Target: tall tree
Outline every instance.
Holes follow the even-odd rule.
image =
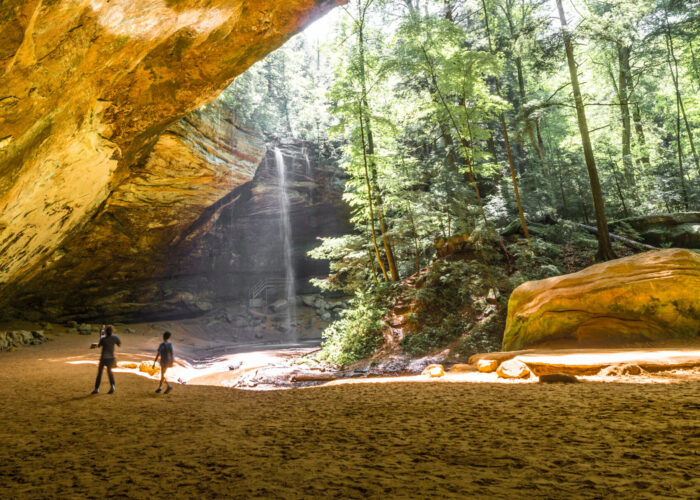
[[[556,0],[557,7],[561,24],[562,32],[571,81],[581,139],[590,182],[597,222],[597,231],[598,247],[597,258],[601,260],[608,260],[616,258],[611,246],[603,197],[590,138],[582,96],[578,79],[577,67],[574,55],[572,39],[561,0]]]

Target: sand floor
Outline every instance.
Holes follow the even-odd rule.
[[[430,382],[356,383],[286,391],[256,392],[206,386],[178,385],[170,395],[156,395],[154,381],[124,373],[117,374],[117,394],[89,396],[94,379],[95,365],[66,363],[85,356],[86,338],[66,334],[49,343],[0,354],[0,498],[162,498],[396,498],[454,497],[483,498],[700,498],[700,383],[696,380],[667,383],[586,383],[567,385]],[[132,345],[157,345],[157,339],[124,336]]]

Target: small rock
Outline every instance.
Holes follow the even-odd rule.
[[[280,299],[270,304],[270,309],[276,312],[278,312],[284,309],[288,308],[289,304],[287,300],[285,299]]]
[[[128,334],[133,334],[137,332],[133,329],[128,327],[124,329],[124,332]]]
[[[316,296],[312,295],[302,295],[304,296],[300,296],[301,300],[301,301],[305,306],[310,307],[314,307],[315,299],[316,301]]]
[[[570,374],[558,373],[551,374],[544,374],[539,377],[539,383],[578,383],[581,381],[575,376]]]
[[[441,377],[445,375],[444,367],[440,364],[433,364],[426,367],[420,375],[426,375],[432,378]]]
[[[515,379],[528,378],[531,372],[530,371],[526,364],[519,360],[515,359],[511,359],[502,363],[501,363],[497,370],[497,373],[500,378]]]
[[[77,328],[79,334],[82,335],[89,335],[93,332],[92,331],[91,325],[87,324],[80,324]]]
[[[66,325],[67,327],[72,328],[76,328],[78,327],[78,323],[76,322],[77,321],[71,320],[66,323]]]
[[[612,376],[635,375],[640,375],[646,372],[638,365],[634,364],[621,364],[619,365],[612,365],[602,369],[598,374],[605,376]]]
[[[493,372],[497,370],[499,364],[497,360],[493,359],[482,359],[477,362],[477,368],[479,372],[489,373]]]
[[[473,372],[478,369],[473,365],[462,363],[457,363],[452,366],[449,370],[449,374],[469,373]]]
[[[322,320],[326,321],[330,321],[331,317],[331,315],[329,312],[325,312],[320,315]]]

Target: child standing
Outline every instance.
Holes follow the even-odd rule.
[[[115,335],[113,335],[113,327],[109,324],[105,329],[105,334],[100,340],[96,347],[101,347],[102,349],[98,368],[98,372],[95,383],[95,387],[92,394],[98,394],[102,376],[103,368],[107,368],[108,378],[109,376],[110,388],[108,394],[113,394],[115,391],[115,382],[112,369],[116,365],[115,350],[115,346],[121,346],[121,340]]]
[[[157,353],[153,363],[153,367],[160,357],[161,375],[160,382],[158,388],[155,392],[160,394],[163,382],[165,382],[167,387],[164,393],[167,394],[173,389],[165,378],[166,371],[173,365],[174,359],[174,354],[173,347],[170,341],[171,334],[168,330],[163,335],[163,342],[159,345]]]

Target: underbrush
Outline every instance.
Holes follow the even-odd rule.
[[[538,227],[537,235],[531,235],[529,246],[523,238],[513,237],[508,241],[500,241],[494,237],[481,239],[472,251],[467,250],[465,258],[436,259],[419,274],[392,285],[383,285],[373,290],[359,293],[339,320],[330,325],[324,333],[324,346],[318,358],[335,365],[347,365],[372,355],[383,345],[382,331],[388,327],[385,319],[396,304],[410,305],[400,346],[409,356],[422,356],[447,347],[457,355],[467,357],[475,353],[500,350],[507,313],[508,298],[515,288],[526,281],[537,280],[577,271],[592,264],[597,246],[596,239],[583,230],[563,220],[555,225]],[[618,254],[629,254],[631,250],[620,247]]]
[[[323,347],[317,358],[333,365],[342,366],[348,365],[356,361],[370,356],[381,346],[383,341],[382,332],[386,326],[384,319],[389,303],[388,299],[389,295],[388,286],[372,291],[357,292],[356,296],[350,301],[350,306],[341,313],[341,318],[329,325],[323,333],[324,342]]]

